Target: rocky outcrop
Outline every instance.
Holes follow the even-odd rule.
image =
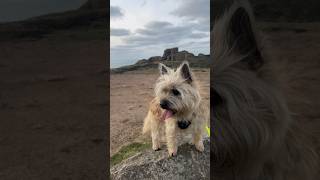
[[[199,180],[210,179],[210,143],[208,138],[204,142],[205,147],[205,151],[201,153],[196,150],[193,145],[186,144],[179,146],[178,153],[177,157],[168,158],[168,155],[165,149],[158,151],[149,150],[140,153],[126,160],[121,163],[116,165],[111,168],[111,179],[115,180],[132,179],[137,179],[141,180],[148,179],[158,179],[177,180],[181,179],[186,180],[192,180],[196,179]]]
[[[190,53],[187,51],[182,51],[180,52],[179,52],[173,55],[173,59],[176,61],[183,61],[188,60],[194,57],[194,54]]]
[[[194,54],[190,53],[189,52],[184,50],[179,52],[178,48],[176,46],[175,48],[171,48],[164,50],[163,56],[162,56],[161,60],[174,61],[182,61],[187,60],[194,57]]]
[[[142,59],[137,61],[136,64],[137,65],[147,64],[150,63],[154,64],[155,63],[159,63],[160,62],[162,57],[160,56],[152,56],[154,57],[150,57],[147,61],[147,59]]]
[[[147,61],[149,60],[144,59],[140,59],[142,60],[139,60],[135,63],[138,65],[144,64],[149,62]]]
[[[206,68],[210,67],[211,62],[210,57],[209,55],[199,54],[199,56],[195,56],[195,55],[189,52],[184,50],[179,52],[177,48],[169,48],[171,49],[166,49],[164,52],[164,56],[153,56],[147,59],[143,59],[139,60],[134,64],[132,65],[124,66],[117,68],[111,69],[111,73],[122,73],[128,71],[139,70],[143,69],[156,68],[158,67],[158,63],[162,63],[170,66],[171,67],[176,67],[181,64],[182,61],[188,61],[191,67]],[[167,59],[165,58],[163,57],[167,57]]]
[[[178,53],[178,47],[174,47],[176,48],[170,48],[165,50],[162,57],[162,60],[173,60],[173,56],[177,53]]]
[[[162,58],[161,56],[154,56],[152,57],[151,57],[147,60],[150,62],[160,62]]]

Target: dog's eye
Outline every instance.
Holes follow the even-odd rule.
[[[181,94],[180,93],[177,89],[173,89],[171,90],[173,95],[177,96]]]

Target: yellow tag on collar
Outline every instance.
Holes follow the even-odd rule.
[[[210,128],[207,126],[205,127],[208,135],[210,138]]]

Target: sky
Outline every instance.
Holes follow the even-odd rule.
[[[110,5],[110,64],[112,69],[120,66],[133,64],[138,60],[143,59],[147,59],[152,56],[162,56],[165,48],[179,47],[179,51],[186,50],[197,55],[200,53],[209,54],[210,46],[210,35],[209,31],[210,25],[210,0],[124,0],[111,0]]]
[[[50,13],[61,12],[68,10],[79,8],[86,0],[0,0],[0,22],[4,22],[17,21],[27,19],[32,17],[46,14]]]

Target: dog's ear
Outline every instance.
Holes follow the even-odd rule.
[[[227,41],[230,47],[235,48],[234,50],[243,55],[247,57],[242,61],[248,64],[250,69],[258,69],[263,65],[263,61],[258,43],[256,37],[255,30],[253,26],[253,18],[252,11],[249,7],[245,7],[239,6],[233,11],[230,19],[228,24]]]
[[[161,63],[159,63],[159,68],[161,76],[162,75],[168,74],[170,69],[170,68]]]
[[[192,73],[189,66],[188,62],[184,61],[186,62],[184,62],[180,65],[179,69],[181,76],[187,81],[185,82],[191,83],[193,81],[192,74]]]

